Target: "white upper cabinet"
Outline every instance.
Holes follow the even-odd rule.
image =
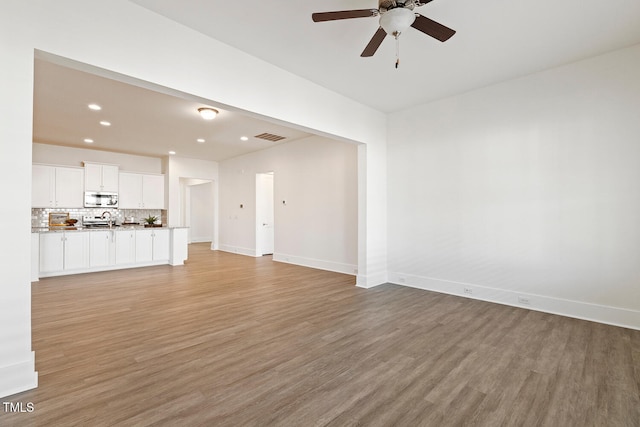
[[[83,207],[84,198],[83,197],[83,184],[84,170],[77,168],[69,168],[55,167],[55,188],[57,204],[56,207],[69,208],[79,208]]]
[[[142,180],[140,174],[121,172],[119,180],[119,209],[142,209]]]
[[[123,209],[164,209],[164,175],[156,175],[120,172],[119,208]]]
[[[119,169],[117,165],[113,165],[94,163],[84,162],[85,178],[85,191],[108,192],[118,192],[119,182]]]
[[[142,186],[143,208],[148,209],[164,209],[164,175],[142,175]]]
[[[58,167],[35,164],[32,167],[32,207],[39,208],[83,208],[83,189],[84,171],[80,168]]]
[[[55,207],[55,168],[49,166],[33,164],[32,167],[32,207],[42,208],[51,207]]]

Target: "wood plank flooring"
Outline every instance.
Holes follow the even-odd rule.
[[[621,426],[640,426],[640,332],[515,308],[391,285],[366,290],[355,287],[353,277],[274,262],[268,257],[252,258],[208,250],[208,243],[189,246],[189,262],[183,267],[164,266],[44,279],[33,284],[33,338],[40,388],[2,399],[8,402],[34,402],[34,413],[5,413],[0,406],[0,426],[144,426],[148,425],[213,426]]]

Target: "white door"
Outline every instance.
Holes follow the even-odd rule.
[[[270,173],[259,173],[256,177],[256,249],[258,255],[264,255],[273,254],[274,250],[274,175],[271,171]]]

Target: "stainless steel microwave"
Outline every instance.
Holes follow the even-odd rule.
[[[84,207],[95,207],[114,208],[118,208],[118,193],[108,192],[85,192],[84,203]]]

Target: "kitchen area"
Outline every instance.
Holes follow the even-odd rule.
[[[32,167],[32,282],[44,277],[167,264],[174,266],[183,264],[187,257],[187,227],[168,227],[165,205],[165,174],[120,171],[119,165],[84,161],[81,167],[34,163]]]

